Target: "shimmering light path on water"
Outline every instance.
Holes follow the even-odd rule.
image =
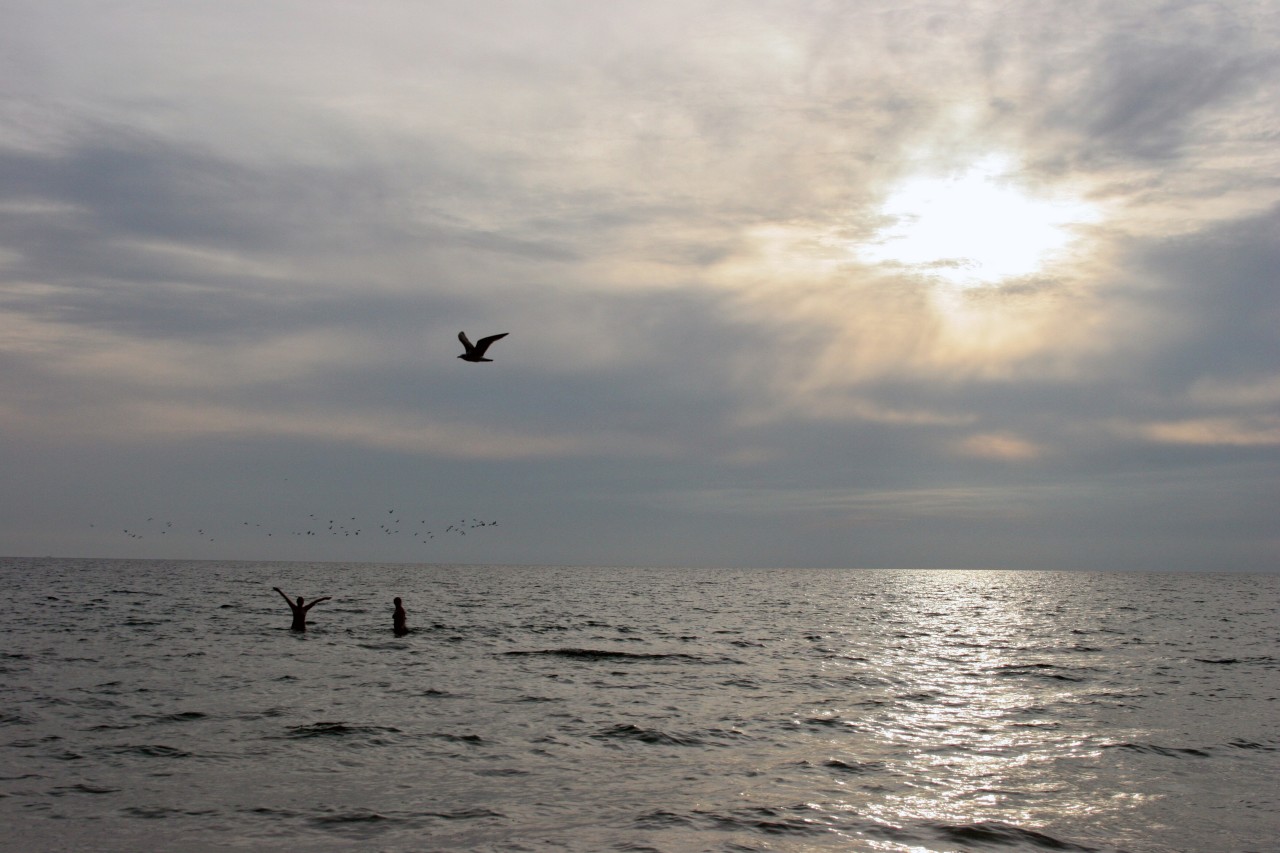
[[[1272,849],[1279,825],[1280,578],[1273,576],[998,572],[709,570],[95,561],[0,560],[10,603],[0,618],[6,642],[0,657],[0,845],[3,849],[506,850],[1017,850],[1236,851]],[[334,596],[311,612],[311,630],[293,635],[277,585],[293,596]],[[404,597],[413,634],[399,639],[391,633],[391,598]]]

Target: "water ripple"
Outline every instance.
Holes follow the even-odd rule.
[[[0,653],[0,767],[0,850],[71,849],[437,850],[688,851],[1105,851],[1205,853],[1269,849],[1280,807],[1272,791],[1280,770],[1280,741],[1271,722],[1280,688],[1280,577],[1001,572],[615,570],[586,568],[0,560],[9,606],[0,611],[6,649]],[[274,586],[335,599],[303,637],[290,632]],[[390,596],[403,596],[416,630],[404,639],[390,636]]]

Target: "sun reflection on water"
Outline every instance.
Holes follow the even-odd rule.
[[[1071,698],[1071,682],[1055,678],[1052,667],[1028,651],[1049,638],[1034,608],[1035,590],[1010,588],[1045,581],[1029,573],[983,572],[895,572],[886,615],[896,622],[872,665],[875,676],[887,683],[894,698],[857,723],[865,742],[877,744],[887,770],[904,780],[898,788],[859,798],[851,791],[850,808],[889,828],[910,820],[957,827],[990,821],[1032,828],[1045,822],[1045,799],[1052,800],[1052,819],[1057,822],[1080,820],[1098,809],[1098,800],[1073,799],[1055,775],[1054,765],[1062,759],[1079,759],[1092,750],[1085,742],[1061,735],[1044,708]],[[868,840],[877,849],[908,850],[899,843]]]

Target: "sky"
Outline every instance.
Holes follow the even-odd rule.
[[[0,0],[0,555],[531,564],[1280,571],[1280,79],[1280,2],[1081,2],[732,0],[379,2],[206,0],[179,3]],[[461,361],[460,329],[474,338],[506,331],[481,365]]]

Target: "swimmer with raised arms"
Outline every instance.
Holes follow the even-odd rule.
[[[309,610],[318,604],[331,599],[327,596],[316,599],[306,605],[302,596],[298,596],[295,603],[278,587],[273,587],[285,600],[291,608],[293,618],[291,630],[306,632],[306,617]]]

